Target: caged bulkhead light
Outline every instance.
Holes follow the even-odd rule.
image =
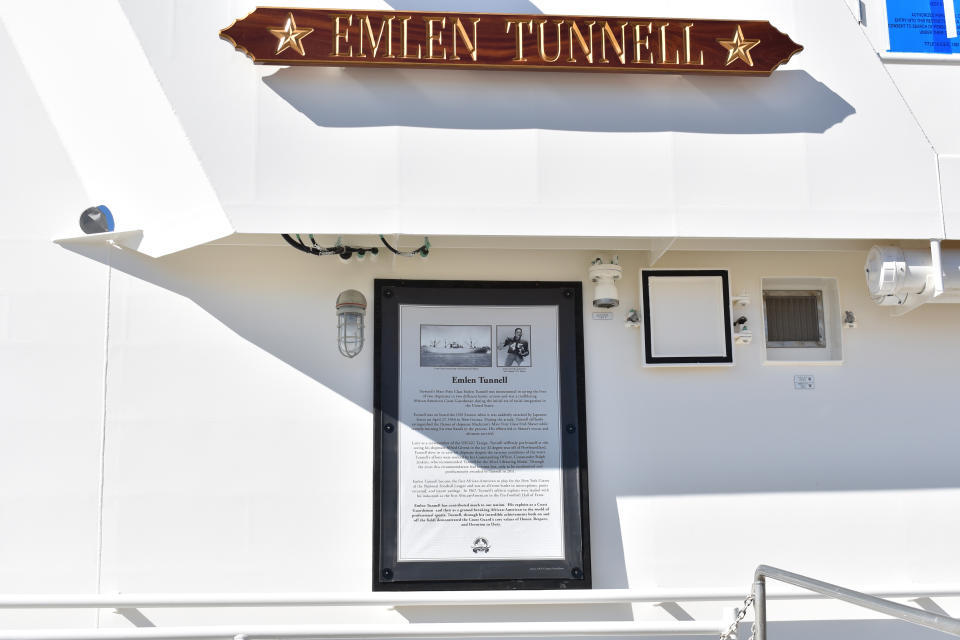
[[[361,352],[364,342],[364,320],[367,304],[366,300],[362,293],[356,290],[350,289],[340,293],[336,301],[336,311],[338,319],[338,347],[341,354],[349,358],[353,358]]]

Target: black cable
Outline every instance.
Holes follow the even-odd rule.
[[[315,251],[303,244],[296,241],[288,234],[281,234],[285,241],[293,247],[304,252],[316,255],[320,255],[318,251]]]
[[[313,234],[307,234],[312,246],[303,241],[299,234],[295,234],[296,240],[289,234],[280,234],[288,244],[297,249],[306,253],[319,256],[330,255],[337,255],[344,260],[348,260],[355,254],[360,256],[364,256],[368,253],[375,256],[379,254],[379,249],[376,247],[355,247],[339,244],[339,239],[337,245],[330,247],[322,247],[317,244]]]
[[[383,235],[379,235],[380,239],[386,248],[396,255],[412,257],[417,255],[424,257],[428,256],[430,245],[429,240],[425,237],[425,243],[418,248],[410,251],[403,252],[396,249],[390,245]]]

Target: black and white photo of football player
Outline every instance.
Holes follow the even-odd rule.
[[[497,325],[498,367],[526,367],[531,365],[530,334],[530,325]]]

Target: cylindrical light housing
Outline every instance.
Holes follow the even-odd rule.
[[[364,319],[367,306],[366,300],[362,293],[356,290],[351,289],[341,292],[336,301],[336,311],[338,319],[338,347],[341,354],[349,358],[353,358],[361,352],[364,342]]]
[[[592,265],[589,269],[589,275],[591,282],[595,284],[593,299],[593,306],[597,308],[611,308],[619,306],[619,297],[615,283],[622,275],[622,268],[617,264],[604,264],[600,263]]]

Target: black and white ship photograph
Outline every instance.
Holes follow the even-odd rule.
[[[420,329],[421,344],[420,351],[420,367],[492,367],[492,327],[488,325],[433,325],[421,324]]]

